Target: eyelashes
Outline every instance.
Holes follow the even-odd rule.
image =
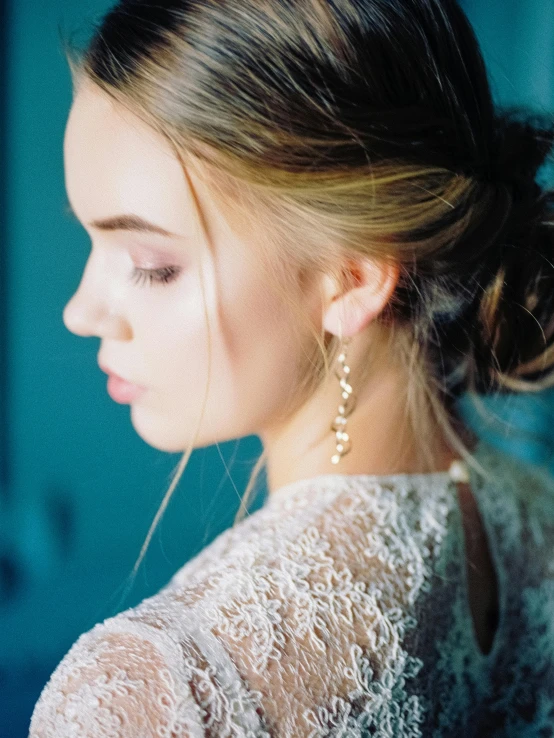
[[[152,286],[155,283],[164,284],[164,285],[172,282],[178,277],[181,272],[181,269],[177,267],[169,267],[153,270],[140,269],[135,267],[130,280],[135,284],[143,285],[147,283]]]

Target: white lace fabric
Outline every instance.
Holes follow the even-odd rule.
[[[447,473],[379,476],[330,474],[294,482],[273,493],[262,508],[219,536],[183,567],[158,594],[90,629],[75,642],[43,689],[31,719],[30,738],[99,738],[194,737],[379,738],[554,736],[554,482],[545,475],[521,469],[521,464],[481,443],[477,459],[494,473],[494,484],[472,471],[470,483],[485,525],[499,583],[500,621],[491,652],[483,656],[475,638],[468,600],[463,526],[455,484]]]

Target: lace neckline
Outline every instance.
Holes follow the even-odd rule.
[[[313,484],[328,486],[335,483],[339,485],[345,481],[359,482],[363,484],[375,482],[382,484],[409,481],[415,483],[431,482],[462,481],[469,481],[469,472],[467,463],[461,459],[454,459],[448,470],[432,472],[405,472],[382,475],[378,474],[356,474],[334,473],[322,474],[293,481],[279,487],[269,494],[268,499],[280,499],[285,495],[289,495],[295,492]]]

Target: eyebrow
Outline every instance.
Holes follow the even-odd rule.
[[[120,214],[103,219],[92,220],[89,225],[96,229],[109,232],[121,230],[126,231],[152,233],[166,237],[178,238],[178,235],[170,232],[160,226],[150,222],[137,215],[131,214]],[[66,202],[66,213],[79,220],[75,214],[70,204]]]

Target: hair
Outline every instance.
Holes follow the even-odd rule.
[[[308,327],[316,345],[291,396],[291,408],[306,399],[328,376],[341,345],[337,338],[312,327],[302,309],[302,275],[331,274],[340,277],[347,259],[363,256],[399,265],[398,285],[382,311],[371,323],[371,331],[380,332],[387,356],[409,368],[410,383],[406,390],[406,422],[421,440],[421,463],[431,466],[437,427],[470,464],[473,436],[458,414],[457,401],[464,392],[478,404],[483,394],[535,392],[554,385],[554,190],[538,186],[535,176],[554,146],[554,121],[519,107],[495,108],[482,55],[471,24],[455,0],[170,0],[152,3],[141,0],[120,0],[101,20],[83,51],[64,43],[75,89],[84,77],[166,137],[186,171],[198,163],[222,205],[264,223],[264,238],[256,242],[266,269],[294,314],[298,331]],[[199,430],[180,462],[133,570],[134,576],[153,532],[187,464]],[[355,381],[358,387],[367,382],[376,363],[376,342],[371,341]],[[254,467],[235,520],[240,521],[266,458],[265,449]]]

